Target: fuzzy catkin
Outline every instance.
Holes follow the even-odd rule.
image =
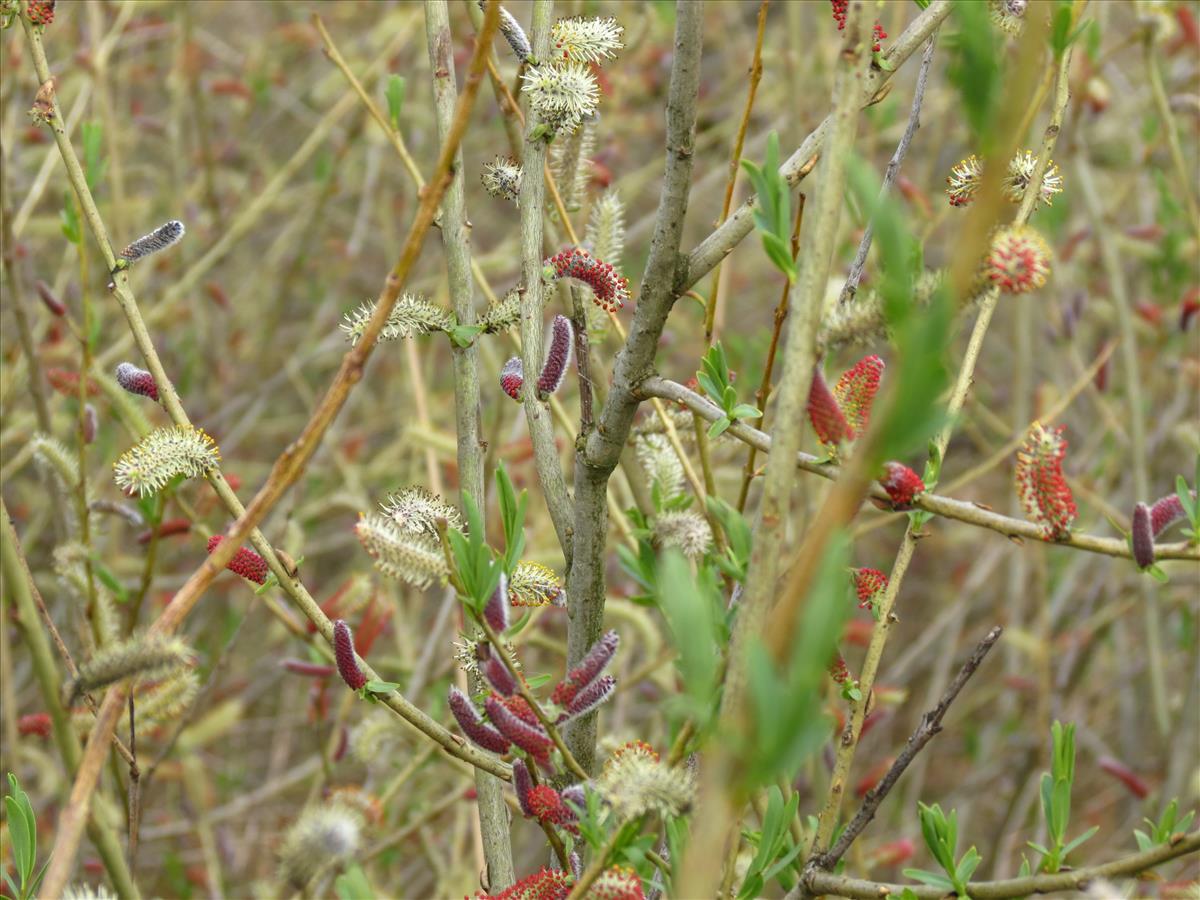
[[[421,486],[411,486],[388,495],[380,505],[382,513],[404,530],[433,537],[438,537],[438,520],[443,520],[448,528],[462,528],[461,515],[456,507],[447,503],[438,495]]]
[[[420,336],[436,331],[448,331],[453,325],[452,317],[447,311],[414,294],[404,293],[395,304],[377,338],[377,343]],[[352,344],[357,344],[365,332],[367,325],[377,309],[377,302],[373,300],[360,305],[358,309],[345,314],[340,327]]]
[[[280,850],[280,877],[298,890],[303,888],[324,868],[353,858],[361,848],[364,823],[360,812],[342,803],[314,806],[305,811],[288,831]]]
[[[216,445],[206,433],[189,425],[179,425],[155,429],[121,457],[113,467],[116,484],[128,492],[143,496],[156,493],[177,476],[194,477],[204,475],[217,466],[220,456]]]
[[[131,264],[136,261],[152,254],[168,248],[178,242],[185,235],[185,228],[182,222],[175,220],[171,220],[158,227],[153,231],[135,240],[122,250],[119,256]]]
[[[414,533],[401,528],[395,521],[378,513],[371,513],[361,517],[355,528],[356,534],[367,553],[373,557],[377,569],[387,576],[396,578],[416,587],[424,587],[434,581],[444,579],[448,573],[445,558],[436,541],[427,535]]]
[[[79,675],[65,686],[68,705],[74,703],[82,694],[105,687],[132,676],[150,677],[166,674],[185,666],[192,653],[180,639],[158,636],[135,637],[98,651],[94,657],[79,667]]]

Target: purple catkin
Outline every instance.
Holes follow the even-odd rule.
[[[615,678],[611,675],[605,675],[590,683],[587,687],[577,692],[567,706],[565,711],[558,719],[558,725],[584,715],[592,711],[611,697],[615,688]]]
[[[482,667],[482,671],[490,684],[497,692],[505,696],[511,696],[518,692],[518,684],[495,651],[489,648],[489,654]]]
[[[556,392],[563,382],[571,357],[573,341],[573,330],[570,320],[562,315],[556,315],[553,321],[551,337],[545,362],[537,383],[538,396],[543,399]]]
[[[449,691],[449,704],[451,711],[464,734],[483,749],[499,754],[505,754],[510,749],[510,742],[494,728],[483,722],[474,706],[466,695],[457,688],[452,686]]]
[[[512,762],[513,784],[522,813],[529,819],[535,816],[529,805],[528,796],[533,787],[532,777],[524,761],[518,758]]]
[[[522,360],[518,357],[511,357],[504,365],[501,370],[500,383],[504,392],[514,400],[520,401],[520,392],[524,382],[523,365]]]
[[[1152,520],[1150,508],[1146,504],[1138,502],[1135,506],[1132,518],[1132,528],[1131,539],[1134,560],[1142,570],[1148,567],[1154,563],[1154,538],[1151,521]]]
[[[484,608],[483,616],[487,623],[498,635],[503,633],[509,626],[509,608],[507,582],[507,577],[501,572],[500,580]]]
[[[539,725],[533,725],[524,721],[506,707],[497,696],[491,695],[485,702],[485,710],[492,723],[501,734],[521,749],[529,753],[541,763],[547,761],[554,742]]]
[[[1183,505],[1178,495],[1172,494],[1157,500],[1150,509],[1150,519],[1153,536],[1157,537],[1160,533],[1185,516]]]
[[[569,678],[581,689],[589,685],[601,674],[611,661],[619,645],[619,634],[614,630],[610,630],[594,643],[582,660],[569,674]]]
[[[122,362],[116,369],[115,377],[119,385],[127,392],[138,395],[147,397],[153,400],[158,400],[159,394],[157,386],[150,372],[141,369],[129,362]]]
[[[84,412],[83,433],[84,443],[90,445],[94,441],[98,425],[97,414],[95,408],[90,404],[86,404]]]
[[[347,685],[353,690],[359,690],[368,682],[357,661],[351,631],[345,621],[339,619],[334,623],[333,640],[336,661],[339,673]]]
[[[586,792],[582,785],[578,784],[573,784],[564,788],[561,792],[561,798],[573,811],[586,810],[587,806],[586,801]]]

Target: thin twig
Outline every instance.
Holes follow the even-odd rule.
[[[918,72],[914,94],[906,129],[887,166],[879,194],[879,202],[883,201],[891,190],[912,140],[920,125],[920,114],[928,76],[936,44],[936,32],[927,43]],[[838,303],[851,302],[857,291],[873,239],[873,220],[866,227],[850,269],[848,277],[839,297]]]
[[[761,382],[755,395],[756,407],[762,414],[758,424],[765,426],[767,411],[767,403],[771,393],[773,373],[783,326],[788,313],[792,283],[785,278],[779,301],[773,315],[773,328]],[[744,511],[754,476],[757,450],[752,446],[744,467],[742,483],[737,504],[738,512]],[[790,240],[790,245],[793,264],[797,261],[799,253],[799,239],[806,202],[806,194],[799,193],[796,216]],[[814,156],[810,163],[815,166],[818,157]]]
[[[808,863],[812,870],[827,870],[834,867],[874,817],[878,808],[907,768],[929,741],[942,730],[942,719],[968,680],[972,677],[1002,633],[1002,627],[997,625],[978,643],[934,708],[923,715],[917,728],[909,738],[904,749],[877,785],[868,791],[859,810],[830,849],[813,857]]]
[[[757,90],[762,77],[762,53],[769,0],[761,0],[757,20],[756,38],[750,68],[747,95],[735,139],[730,161],[722,208],[717,225],[721,225],[728,217],[732,202],[747,131]],[[714,337],[716,313],[718,303],[722,265],[719,261],[713,272],[712,287],[706,304],[705,317],[705,344],[710,347]]]

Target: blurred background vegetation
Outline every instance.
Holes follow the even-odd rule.
[[[94,2],[60,2],[45,39],[60,101],[117,247],[175,217],[189,229],[177,248],[137,267],[133,281],[157,347],[191,418],[213,436],[244,500],[260,485],[331,379],[346,345],[341,316],[376,295],[418,204],[418,186],[329,60],[309,16],[320,15],[342,54],[383,109],[389,74],[405,80],[397,124],[418,169],[428,173],[438,152],[421,6],[394,2]],[[1038,776],[1048,765],[1050,720],[1077,722],[1076,822],[1102,826],[1086,855],[1104,860],[1131,849],[1130,831],[1176,796],[1187,810],[1200,800],[1200,674],[1197,649],[1200,576],[1194,563],[1163,563],[1169,582],[1149,584],[1161,616],[1161,654],[1147,652],[1142,578],[1130,561],[1008,541],[994,533],[933,519],[909,574],[853,781],[866,791],[940,692],[968,647],[994,622],[1007,625],[1005,640],[849,858],[854,873],[894,881],[910,857],[927,866],[914,808],[918,799],[958,808],[959,826],[985,857],[979,877],[1014,875],[1036,830]],[[940,483],[947,493],[1016,514],[1011,454],[993,457],[1119,341],[1135,339],[1152,496],[1136,497],[1130,459],[1130,375],[1113,352],[1058,418],[1070,442],[1065,470],[1080,507],[1079,530],[1110,535],[1128,527],[1133,504],[1173,492],[1177,474],[1192,476],[1200,443],[1197,232],[1184,197],[1195,194],[1200,103],[1200,4],[1111,2],[1091,3],[1092,28],[1073,58],[1069,115],[1055,155],[1067,189],[1033,218],[1057,257],[1047,288],[1030,296],[1002,298]],[[194,897],[269,892],[280,837],[308,801],[354,787],[373,797],[372,856],[359,857],[381,896],[461,896],[478,888],[470,776],[333,683],[298,676],[280,664],[315,657],[236,575],[222,574],[186,625],[203,688],[186,716],[139,733],[142,759],[170,749],[146,790],[136,877],[147,896]],[[63,302],[76,322],[90,303],[90,339],[101,375],[135,356],[96,248],[79,219],[50,134],[25,115],[38,88],[19,27],[0,33],[5,277],[0,395],[3,495],[42,593],[76,658],[87,656],[80,599],[54,571],[62,514],[34,461],[35,391],[44,394],[52,435],[77,452],[79,345],[36,288]],[[299,560],[306,586],[362,629],[364,613],[381,626],[369,656],[374,667],[442,722],[460,613],[452,595],[437,586],[422,592],[377,576],[351,530],[388,490],[418,483],[452,496],[457,483],[449,351],[442,339],[383,344],[304,478],[262,526],[275,545]],[[604,98],[578,230],[602,189],[617,188],[629,223],[623,269],[637,289],[658,192],[673,25],[672,5],[572,1],[555,12],[616,15],[627,46],[600,74]],[[91,515],[93,562],[129,624],[146,624],[204,558],[206,537],[230,524],[205,484],[184,482],[161,509],[143,502],[141,514],[194,520],[185,532],[157,539],[149,571],[144,527],[102,510]],[[771,4],[759,91],[743,157],[761,161],[767,132],[778,131],[785,156],[827,115],[838,35],[826,2]],[[682,246],[691,248],[715,226],[746,90],[758,3],[708,3],[694,182]],[[940,51],[897,191],[931,268],[942,265],[959,220],[943,194],[948,169],[975,149]],[[608,617],[622,632],[618,696],[603,716],[603,741],[668,741],[658,703],[678,690],[661,616],[626,599],[638,589],[611,554]],[[47,740],[18,722],[44,709],[6,590],[2,639],[3,770],[19,773],[47,845],[70,779]],[[479,185],[483,163],[509,151],[501,110],[485,84],[463,147],[473,252],[497,295],[518,280],[517,210]],[[746,399],[759,380],[783,281],[750,238],[723,265],[717,330]],[[488,467],[503,460],[517,485],[531,488],[526,556],[562,572],[563,562],[538,493],[524,417],[496,384],[510,346],[498,337],[481,343]],[[95,438],[83,451],[92,498],[137,507],[112,484],[111,465],[135,440],[136,417],[97,385]],[[856,151],[881,173],[905,127],[917,63],[909,61],[885,99],[863,112]],[[685,296],[672,313],[657,361],[663,375],[683,383],[696,372],[704,347],[703,306]],[[856,520],[854,564],[887,570],[906,518],[867,507]],[[565,612],[547,607],[520,637],[528,670],[561,672]],[[449,306],[440,236],[431,234],[410,287]],[[1114,241],[1135,317],[1124,335],[1096,237],[1102,230]],[[734,501],[746,448],[725,437],[711,447],[718,493]],[[830,291],[840,290],[866,221],[848,195]],[[1190,180],[1176,169],[1148,66],[1159,71]],[[514,825],[518,874],[544,863],[541,833]],[[1149,699],[1149,668],[1164,672],[1172,727],[1162,732]],[[818,755],[797,781],[804,809],[823,795],[826,760]],[[450,7],[457,64],[465,65],[474,29],[463,3]],[[1103,208],[1096,218],[1084,206],[1073,162],[1089,160]],[[915,3],[884,2],[877,17],[892,37],[918,12]],[[12,318],[19,303],[30,323],[41,373],[31,373]],[[842,647],[854,671],[869,620],[852,621]],[[818,506],[826,483],[799,476],[800,510]],[[842,349],[827,365],[839,372],[874,347]],[[205,256],[231,228],[241,235],[211,265]],[[103,878],[89,844],[79,880]],[[516,65],[497,43],[498,66],[511,85]],[[150,403],[136,407],[154,427],[168,420]],[[608,332],[596,355],[609,361],[620,343]],[[106,793],[117,798],[124,778],[115,766]],[[575,419],[578,399],[570,385],[562,399]],[[636,498],[617,482],[617,502],[630,507]],[[949,358],[962,358],[961,328]]]

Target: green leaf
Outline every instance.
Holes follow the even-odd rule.
[[[1145,833],[1140,830],[1135,830],[1134,833],[1136,841],[1138,845],[1139,851],[1145,851],[1153,848],[1155,844]]]
[[[85,180],[90,190],[96,192],[96,186],[103,178],[105,167],[105,162],[102,157],[103,139],[103,129],[101,124],[97,122],[88,122],[81,125],[81,136],[83,152],[83,166],[85,174]]]
[[[527,492],[523,490],[517,494],[504,466],[500,464],[496,469],[495,478],[500,509],[505,538],[504,564],[506,571],[511,572],[519,560],[525,546],[524,523],[528,499]]]
[[[397,683],[379,680],[370,680],[364,685],[364,689],[368,692],[376,694],[388,694],[398,689],[400,685]]]
[[[720,404],[723,394],[722,386],[718,385],[709,373],[701,371],[697,373],[697,379],[698,383],[709,397]]]
[[[0,867],[0,874],[8,887],[8,893],[11,898],[20,898],[22,893],[6,870],[6,867]]]
[[[955,880],[964,887],[982,860],[975,847],[973,845],[964,855],[957,865],[955,872]]]
[[[988,4],[967,0],[956,0],[951,13],[959,27],[951,48],[953,56],[948,71],[949,79],[961,96],[963,113],[970,129],[976,138],[974,143],[985,157],[992,148],[995,128],[998,117],[996,113],[1004,77],[1002,64],[1003,41],[989,22]]]
[[[1072,17],[1071,6],[1069,2],[1065,4],[1060,2],[1053,14],[1050,37],[1050,41],[1056,59],[1060,59],[1068,46]]]
[[[529,687],[532,689],[536,689],[550,682],[553,678],[553,676],[547,673],[529,677],[526,679]]]
[[[398,130],[406,91],[406,79],[393,73],[389,78],[386,89],[386,96],[390,121],[394,129]]]
[[[719,436],[732,425],[732,421],[728,416],[724,416],[710,424],[707,434],[709,438],[713,439]]]
[[[454,325],[448,333],[450,340],[457,346],[461,348],[466,348],[471,346],[477,336],[484,331],[485,326],[481,325]]]
[[[125,587],[110,569],[93,555],[91,561],[94,574],[113,594],[115,599],[122,604],[128,602],[128,593]]]
[[[662,556],[657,568],[655,594],[666,619],[677,655],[676,663],[685,689],[686,712],[696,717],[699,730],[703,729],[716,711],[715,704],[720,647],[724,643],[718,619],[720,596],[708,570],[702,569],[693,576],[689,564],[677,550],[669,549]]]
[[[63,209],[60,213],[62,235],[71,243],[77,245],[81,243],[81,233],[78,215],[74,203],[68,193]]]
[[[1186,481],[1182,475],[1178,475],[1175,484],[1176,490],[1176,494],[1189,521],[1193,526],[1197,524],[1197,505],[1200,504],[1200,499],[1194,501]]]
[[[334,883],[335,891],[339,900],[374,900],[374,892],[365,873],[357,863],[352,863],[347,870],[335,878]]]
[[[907,868],[901,871],[904,876],[939,889],[949,891],[954,889],[954,885],[952,881],[943,875],[925,870],[912,868]]]
[[[760,418],[763,414],[758,408],[750,404],[739,403],[730,411],[733,418],[738,419],[746,418],[753,419]]]
[[[1152,564],[1143,570],[1147,574],[1151,576],[1157,582],[1165,584],[1169,582],[1169,575],[1162,567],[1157,564]]]
[[[1064,858],[1069,855],[1072,851],[1094,836],[1099,830],[1099,826],[1095,826],[1090,829],[1066,845],[1061,852]]]

